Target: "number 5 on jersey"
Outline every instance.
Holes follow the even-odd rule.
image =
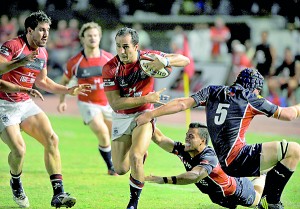
[[[220,125],[223,124],[227,116],[227,111],[230,105],[229,104],[225,104],[221,103],[218,106],[218,107],[216,111],[216,116],[214,118],[214,122],[216,125]]]

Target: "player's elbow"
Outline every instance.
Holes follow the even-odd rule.
[[[184,99],[183,98],[179,98],[178,100],[177,98],[177,106],[181,112],[182,111],[187,110],[189,108]]]
[[[184,56],[183,59],[183,66],[185,66],[189,65],[191,61],[190,60],[188,57]]]

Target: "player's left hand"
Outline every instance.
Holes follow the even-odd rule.
[[[164,182],[163,177],[150,175],[151,176],[145,176],[145,181],[149,182],[150,183],[164,184]]]
[[[152,116],[151,111],[147,111],[149,112],[146,112],[142,114],[135,118],[135,122],[136,121],[138,126],[140,126],[149,122],[153,119]]]
[[[74,86],[68,89],[68,94],[72,95],[73,96],[80,95],[87,96],[86,92],[91,92],[91,85],[89,84],[81,84]]]
[[[153,71],[157,71],[162,68],[165,67],[163,63],[156,57],[154,60],[146,64],[143,65],[148,69],[152,69]]]

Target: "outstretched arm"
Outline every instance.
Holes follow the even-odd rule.
[[[188,109],[196,105],[195,100],[191,97],[187,97],[185,98],[178,98],[171,101],[151,111],[146,112],[142,114],[135,119],[138,125],[142,125],[146,123],[151,121],[152,119],[163,115],[167,115],[183,111]]]
[[[119,90],[111,91],[107,91],[105,92],[110,105],[114,111],[120,110],[129,109],[143,105],[148,103],[152,103],[165,104],[161,102],[160,103],[161,93],[166,90],[165,88],[155,92],[152,92],[144,96],[136,97],[122,97],[120,96],[120,92]]]
[[[78,95],[82,95],[86,96],[87,94],[84,92],[89,92],[91,88],[91,85],[89,84],[82,84],[74,86],[70,88],[67,88],[67,87],[60,84],[56,83],[48,77],[47,76],[47,70],[45,69],[43,69],[39,75],[37,77],[35,83],[37,87],[42,89],[48,92],[58,94],[68,94],[73,96]]]
[[[290,107],[278,107],[278,108],[274,114],[273,117],[279,119],[279,120],[290,121],[296,119],[300,117],[300,104],[295,105]]]
[[[183,185],[196,183],[208,176],[206,169],[200,166],[196,166],[190,171],[180,174],[176,176],[169,177],[153,176],[152,175],[148,176],[145,177],[145,181],[147,181],[151,183],[164,184],[174,184]]]
[[[154,142],[163,149],[168,152],[172,152],[174,147],[174,141],[166,136],[157,128],[155,128],[155,131],[153,135],[152,140]]]

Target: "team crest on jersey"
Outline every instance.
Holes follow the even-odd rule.
[[[2,122],[5,123],[9,121],[9,120],[8,116],[4,114],[5,115],[1,115],[0,117]]]
[[[0,51],[0,53],[6,56],[9,56],[9,49],[7,47],[3,46],[1,46]]]

